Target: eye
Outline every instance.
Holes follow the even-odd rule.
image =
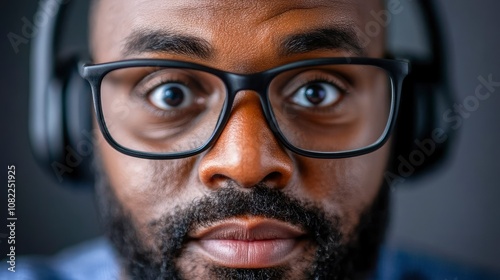
[[[327,82],[313,82],[305,85],[298,89],[292,98],[293,102],[301,106],[308,107],[326,107],[335,104],[340,99],[341,95],[341,90],[337,87]]]
[[[177,83],[168,83],[158,87],[151,92],[148,97],[149,101],[155,106],[163,110],[167,110],[186,107],[190,105],[193,101],[193,94],[191,90],[183,84]]]

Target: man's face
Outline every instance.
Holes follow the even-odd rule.
[[[146,160],[125,155],[115,150],[102,139],[97,144],[105,175],[103,185],[98,187],[98,193],[102,198],[113,241],[124,256],[124,273],[131,275],[159,274],[168,279],[179,277],[187,279],[226,279],[241,277],[301,279],[321,276],[333,278],[330,274],[341,273],[350,254],[348,249],[359,246],[360,221],[371,211],[380,191],[389,156],[389,145],[369,154],[352,158],[329,160],[308,158],[289,152],[275,137],[266,122],[258,95],[251,91],[240,91],[236,97],[228,123],[214,145],[205,152],[189,158],[172,160]],[[370,18],[370,11],[383,9],[379,1],[344,0],[312,1],[239,1],[159,0],[141,1],[99,0],[93,15],[91,37],[94,62],[99,63],[135,58],[161,58],[193,62],[230,72],[245,74],[258,72],[287,63],[312,58],[357,56],[380,57],[384,54],[383,34],[371,38],[371,42],[360,53],[348,47],[331,48],[323,46],[292,53],[282,52],[284,38],[327,29],[350,31],[364,28]],[[127,43],[141,38],[141,34],[171,34],[189,37],[206,43],[209,55],[202,55],[168,49],[164,50],[145,44],[142,49],[127,50]]]

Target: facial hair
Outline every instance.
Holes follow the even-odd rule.
[[[154,242],[154,246],[148,246],[144,243],[127,210],[122,207],[113,192],[105,175],[99,174],[96,186],[96,192],[104,226],[107,235],[121,256],[123,268],[130,279],[193,279],[192,275],[186,278],[186,271],[195,271],[196,259],[191,262],[193,267],[179,267],[177,264],[188,238],[188,233],[197,228],[230,218],[246,216],[256,216],[279,220],[298,226],[307,232],[311,246],[315,248],[314,258],[308,261],[307,269],[299,274],[288,265],[257,269],[238,269],[206,264],[203,270],[209,275],[197,275],[195,279],[316,279],[362,279],[370,275],[375,266],[379,248],[384,238],[388,215],[389,188],[384,185],[374,203],[362,215],[355,231],[346,237],[342,236],[340,229],[342,225],[339,217],[327,213],[310,203],[303,202],[289,196],[281,191],[262,184],[257,185],[244,191],[232,182],[208,195],[149,223],[149,236]]]

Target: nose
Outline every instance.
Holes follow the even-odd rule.
[[[212,148],[201,159],[199,167],[199,178],[204,185],[212,189],[221,187],[228,181],[233,181],[242,188],[249,188],[259,183],[264,183],[273,188],[283,188],[288,184],[293,174],[294,166],[292,159],[274,136],[265,119],[258,95],[251,91],[241,91],[236,97],[229,120],[220,136]]]

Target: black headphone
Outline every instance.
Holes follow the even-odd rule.
[[[40,26],[32,46],[30,107],[30,136],[33,153],[42,167],[50,171],[60,183],[71,183],[71,185],[88,185],[93,183],[92,166],[92,140],[97,132],[92,129],[91,104],[91,91],[87,81],[80,77],[77,67],[79,57],[75,55],[60,58],[56,47],[60,40],[61,29],[63,18],[67,13],[69,4],[64,0],[47,0],[41,4],[40,11],[52,11],[53,15],[49,17],[46,23]],[[391,171],[400,178],[413,177],[425,173],[441,161],[449,151],[452,134],[450,127],[440,122],[439,111],[445,106],[450,106],[453,100],[445,69],[447,63],[443,41],[443,35],[436,8],[432,0],[419,0],[420,9],[425,20],[425,27],[432,51],[431,57],[424,59],[407,55],[403,56],[411,61],[412,69],[403,86],[402,97],[394,138],[395,143],[394,160]],[[433,139],[436,128],[441,128],[448,139],[444,142],[439,141],[427,146],[428,153],[421,152],[423,145],[415,142]],[[414,156],[426,156],[408,168],[407,163],[404,175],[398,167],[402,158],[411,163]]]

